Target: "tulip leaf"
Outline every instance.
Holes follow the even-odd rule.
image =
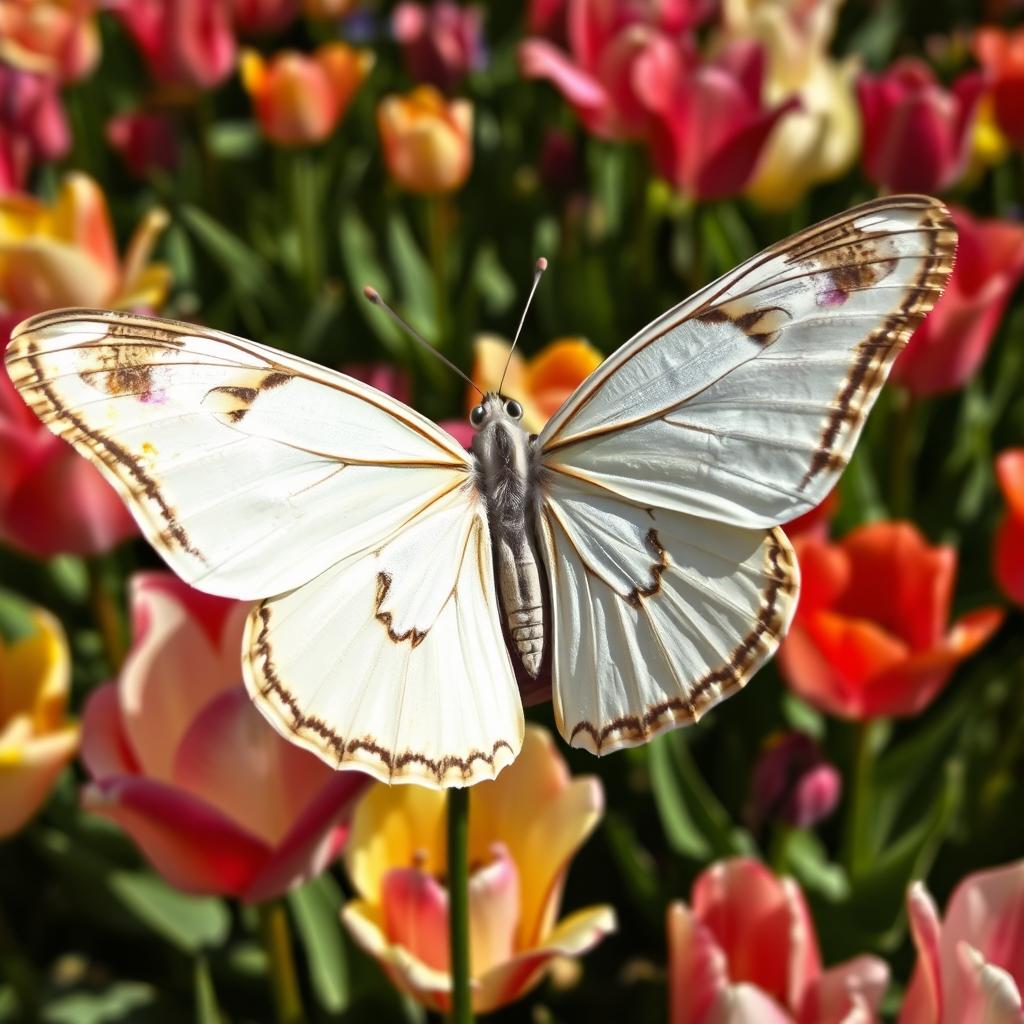
[[[398,285],[403,314],[428,340],[435,341],[437,332],[437,326],[434,280],[430,265],[417,243],[408,222],[396,209],[388,218],[387,227],[388,251]]]
[[[642,845],[628,816],[610,809],[606,814],[603,824],[603,832],[629,895],[651,925],[656,927],[661,920],[666,899],[659,883],[659,875],[650,852]]]
[[[225,273],[239,294],[252,297],[265,297],[269,282],[268,270],[263,260],[247,243],[217,220],[196,206],[187,204],[181,207],[181,217],[195,238]]]
[[[4,588],[0,588],[0,638],[9,645],[32,636],[37,632],[37,627],[32,617],[30,606],[23,598]]]
[[[702,861],[711,857],[713,850],[706,836],[702,833],[689,809],[676,774],[667,743],[669,736],[661,736],[647,745],[647,753],[650,781],[658,813],[669,845],[673,851],[680,855]]]
[[[210,125],[207,135],[207,140],[211,154],[221,160],[236,160],[248,158],[256,153],[262,143],[260,131],[255,121],[248,119],[246,120],[219,120]]]
[[[482,300],[487,317],[497,317],[507,312],[512,306],[517,295],[517,286],[502,264],[496,248],[491,244],[484,244],[477,251],[472,270],[472,279],[475,290]]]
[[[200,956],[195,959],[194,972],[194,990],[195,1018],[196,1024],[221,1024],[222,1019],[207,958]]]
[[[124,1024],[164,1021],[172,1019],[159,1009],[157,990],[149,985],[133,981],[122,981],[96,992],[76,990],[62,995],[47,1003],[40,1017],[44,1024],[109,1024],[114,1021]]]
[[[305,950],[313,989],[319,1004],[327,1013],[336,1014],[342,1012],[349,1006],[351,996],[346,942],[339,916],[343,898],[340,888],[334,879],[324,874],[290,893],[287,899],[299,939]]]

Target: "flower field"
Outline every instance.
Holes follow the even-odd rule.
[[[1024,133],[1024,8],[1012,0],[873,3],[845,0],[530,0],[524,3],[363,0],[0,0],[0,334],[10,361],[0,377],[0,1022],[280,1024],[644,1021],[677,1024],[1024,1024]],[[321,643],[337,660],[320,685],[343,715],[381,714],[396,743],[339,738],[321,717],[302,717],[275,674],[254,602],[184,582],[163,561],[176,547],[203,559],[178,522],[177,464],[146,441],[117,489],[117,401],[129,392],[148,407],[178,400],[114,345],[112,362],[26,384],[43,359],[25,319],[58,308],[117,310],[103,337],[115,341],[152,313],[180,323],[151,329],[158,345],[199,354],[205,330],[236,334],[345,373],[383,409],[401,401],[439,424],[452,451],[471,449],[483,394],[500,391],[529,436],[538,435],[578,386],[645,325],[769,246],[857,205],[909,192],[942,199],[958,241],[946,287],[895,360],[838,483],[812,510],[783,524],[801,586],[777,654],[721,707],[677,679],[695,724],[645,715],[612,753],[591,755],[629,716],[581,737],[564,715],[566,688],[594,692],[597,678],[553,678],[551,644],[573,649],[551,580],[541,670],[534,678],[512,647],[509,691],[526,708],[520,748],[498,740],[482,774],[403,773],[398,734],[448,735],[462,708],[389,705],[391,663],[340,637],[358,602],[322,600],[323,619],[288,618],[300,653]],[[868,240],[852,243],[861,275],[814,277],[820,339],[849,336],[861,362],[835,378],[831,438],[857,420],[857,377],[886,373],[870,346],[899,341],[900,321],[868,321],[854,293],[896,288]],[[258,460],[227,468],[187,515],[237,543],[278,482]],[[783,448],[782,426],[756,409],[799,405],[808,358],[788,377],[745,375],[738,433],[706,440],[734,470],[744,442]],[[296,488],[258,560],[283,566],[280,585],[247,596],[287,601],[307,582],[303,495]],[[254,402],[286,389],[275,372],[205,392],[209,421],[256,434]],[[778,307],[729,313],[743,295],[692,319],[709,352],[727,326],[767,351],[779,342]],[[462,673],[471,660],[450,644],[440,672],[483,716],[503,709],[497,672]],[[376,577],[377,640],[433,649],[393,605],[403,580]],[[390,499],[346,500],[330,520],[394,521],[403,483]],[[623,598],[639,616],[674,563],[651,526],[652,579]],[[737,609],[732,593],[711,593],[692,621],[720,623]],[[415,590],[448,571],[443,533]],[[93,389],[80,409],[60,408],[62,388]],[[536,637],[509,622],[522,651]],[[493,648],[475,664],[506,664]]]

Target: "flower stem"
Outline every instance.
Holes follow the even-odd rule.
[[[851,878],[856,878],[862,870],[870,855],[868,829],[872,779],[872,759],[874,755],[875,737],[874,723],[869,720],[855,723],[853,729],[852,758],[848,784],[846,812],[843,835],[842,860]]]
[[[472,1024],[473,1019],[471,984],[468,883],[469,879],[468,849],[469,793],[467,788],[450,788],[447,797],[447,873],[450,915],[450,954],[452,981],[452,999],[450,1021],[454,1024]]]
[[[447,252],[450,216],[451,212],[446,196],[439,195],[429,199],[428,213],[429,247],[430,261],[434,279],[436,334],[435,342],[439,348],[445,348],[448,338],[447,263]]]
[[[111,672],[115,674],[120,670],[127,652],[126,625],[122,611],[112,592],[110,563],[102,557],[95,557],[87,560],[89,592],[88,598],[94,620],[100,636],[106,660]]]
[[[271,982],[278,1024],[303,1024],[306,1020],[299,988],[286,909],[282,901],[272,901],[258,905],[262,938],[269,960]]]

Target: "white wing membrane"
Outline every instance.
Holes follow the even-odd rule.
[[[181,577],[207,591],[240,599],[257,599],[298,587],[343,557],[385,539],[420,508],[464,483],[470,463],[454,440],[427,419],[364,384],[276,350],[193,325],[127,314],[68,310],[33,317],[18,329],[8,350],[7,363],[12,380],[42,420],[96,463],[125,499],[147,538]]]
[[[250,693],[281,733],[337,765],[359,767],[385,782],[414,782],[430,786],[467,785],[494,776],[519,753],[523,735],[522,704],[503,639],[497,607],[486,518],[470,484],[425,508],[382,548],[347,558],[298,590],[259,604],[250,616],[245,644],[244,673]]]
[[[845,465],[893,359],[941,293],[952,267],[956,236],[944,207],[934,199],[905,196],[876,200],[809,229],[765,251],[658,319],[624,346],[583,383],[546,426],[540,438],[545,466],[557,473],[588,481],[630,500],[750,527],[774,526],[807,511],[824,497]]]
[[[557,724],[567,742],[599,754],[645,742],[661,730],[689,722],[742,686],[775,649],[789,624],[799,583],[795,559],[782,531],[747,529],[699,519],[673,511],[643,508],[557,476],[550,483],[543,506],[541,533],[550,576],[554,614],[554,699]]]

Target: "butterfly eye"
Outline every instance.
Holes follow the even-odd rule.
[[[486,415],[486,411],[484,405],[478,405],[473,408],[470,414],[470,423],[475,428],[479,428],[484,422]]]
[[[510,399],[505,402],[505,410],[509,417],[515,420],[520,420],[523,415],[523,409],[520,403]]]

